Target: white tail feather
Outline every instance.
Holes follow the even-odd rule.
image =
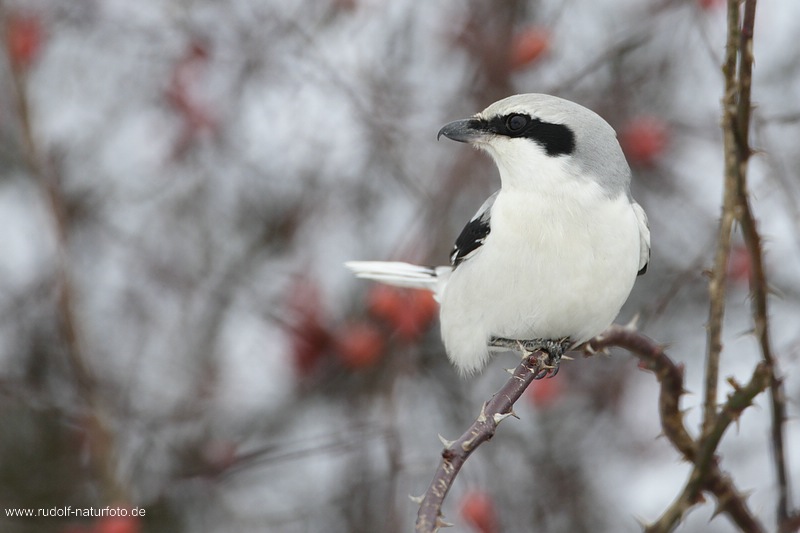
[[[358,278],[370,279],[391,285],[402,287],[424,289],[435,291],[437,284],[437,274],[435,268],[420,266],[402,262],[362,261],[350,261],[345,263],[345,266],[354,272]]]

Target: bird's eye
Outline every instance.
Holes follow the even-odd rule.
[[[506,124],[510,132],[514,133],[518,133],[524,129],[527,125],[529,121],[528,117],[522,115],[516,114],[512,115],[507,119]]]

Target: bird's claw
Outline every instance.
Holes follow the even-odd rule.
[[[564,353],[571,344],[570,338],[565,338],[554,340],[549,339],[515,340],[500,338],[492,338],[492,345],[495,346],[509,348],[515,348],[521,353],[523,358],[529,357],[534,353],[541,350],[546,353],[541,355],[537,361],[539,369],[533,379],[538,380],[548,377],[551,378],[558,374],[560,362]]]
[[[543,367],[542,371],[534,379],[553,378],[558,374],[560,367],[560,357],[559,360],[553,362],[553,363]]]
[[[546,357],[540,359],[540,369],[533,379],[538,380],[555,377],[558,373],[560,366],[561,355],[557,353],[552,353],[548,351]]]

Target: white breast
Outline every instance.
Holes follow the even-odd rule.
[[[628,196],[624,193],[610,200],[593,180],[558,184],[546,191],[501,191],[492,209],[491,231],[485,243],[473,258],[461,264],[450,276],[440,296],[442,335],[449,357],[462,371],[470,372],[481,368],[488,358],[487,343],[492,336],[520,339],[571,337],[574,342],[582,342],[600,333],[612,322],[630,293],[637,274],[640,255],[640,241],[638,224]]]

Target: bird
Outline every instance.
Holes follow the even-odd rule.
[[[397,286],[430,290],[439,304],[441,334],[447,356],[463,375],[479,372],[496,352],[512,350],[526,355],[540,349],[549,355],[546,367],[554,375],[563,354],[600,334],[611,325],[632,291],[636,277],[646,272],[650,258],[650,231],[646,213],[630,194],[631,171],[612,126],[598,114],[579,104],[555,96],[531,93],[509,96],[494,103],[472,117],[451,122],[441,128],[437,136],[468,144],[490,155],[499,170],[500,188],[483,203],[455,240],[448,266],[425,266],[396,261],[349,261],[344,264],[359,277]]]

